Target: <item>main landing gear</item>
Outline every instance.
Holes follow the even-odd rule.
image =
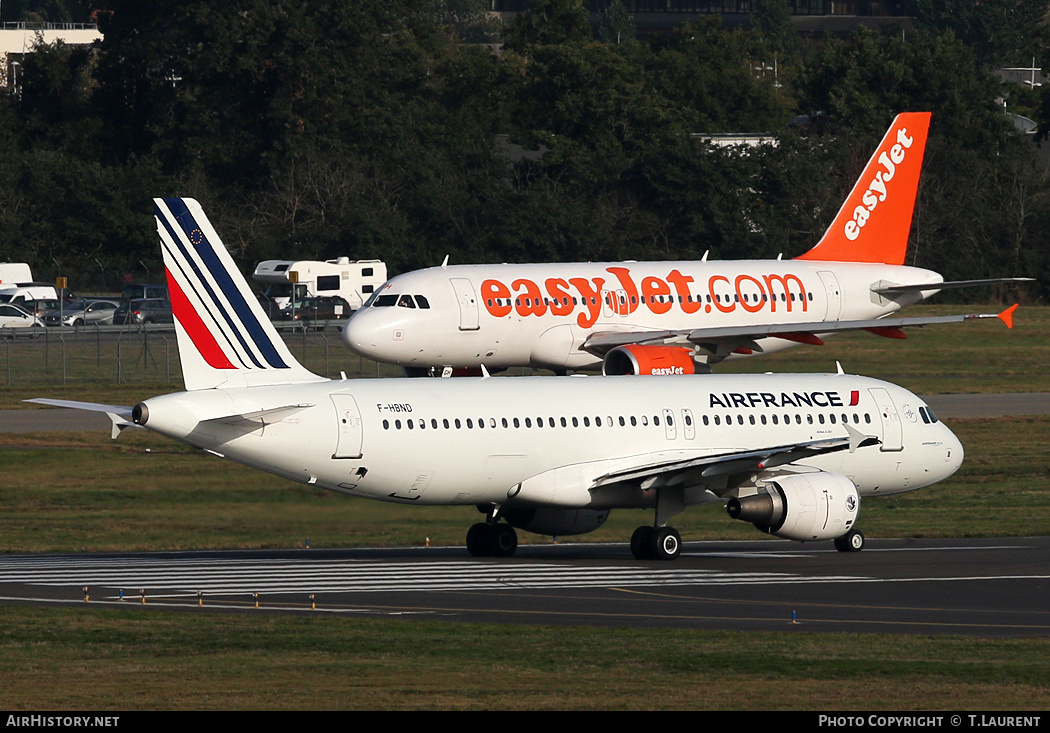
[[[466,535],[466,543],[468,551],[473,557],[508,557],[514,554],[517,546],[517,536],[514,527],[509,524],[493,520],[488,522],[480,522],[471,526]]]
[[[679,533],[672,527],[666,526],[661,527],[641,526],[636,529],[631,538],[631,551],[635,558],[641,560],[672,560],[678,557],[681,549],[681,541]]]
[[[834,540],[835,549],[841,552],[858,552],[863,549],[865,542],[864,535],[856,529],[852,529],[844,535]]]

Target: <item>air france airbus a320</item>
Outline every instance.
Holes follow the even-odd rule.
[[[196,200],[155,199],[157,221],[173,308],[186,391],[145,400],[133,408],[42,399],[33,401],[108,412],[115,436],[125,427],[140,426],[223,457],[300,482],[352,495],[405,504],[478,505],[488,516],[467,531],[467,549],[476,556],[508,556],[517,546],[516,528],[547,535],[583,534],[599,527],[614,508],[654,509],[654,522],[635,531],[630,547],[638,559],[670,559],[678,556],[682,541],[668,522],[693,504],[725,502],[731,516],[753,523],[761,532],[796,540],[834,540],[839,550],[859,550],[865,540],[855,527],[862,498],[919,489],[952,475],[964,459],[960,442],[920,398],[896,385],[842,373],[805,375],[713,375],[704,378],[591,376],[441,379],[327,380],[299,365],[265,316]]]
[[[777,351],[801,343],[820,345],[825,334],[864,329],[885,337],[905,338],[901,327],[996,317],[992,314],[886,319],[889,315],[942,289],[1003,280],[946,282],[934,271],[903,266],[931,114],[899,114],[818,245],[794,260],[568,263],[444,266],[407,273],[391,279],[349,320],[342,336],[352,351],[381,362],[402,365],[409,375],[463,369],[533,366],[561,372],[602,368],[605,374],[688,374],[705,371],[725,359]],[[1012,308],[998,315],[1011,327]]]

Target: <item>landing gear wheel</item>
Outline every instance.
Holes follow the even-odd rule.
[[[475,557],[509,557],[514,554],[517,546],[517,538],[515,529],[511,525],[504,523],[491,524],[484,522],[473,524],[467,533],[466,542],[468,552]]]
[[[653,527],[649,526],[640,526],[634,532],[631,539],[631,550],[634,557],[639,560],[644,560],[655,559],[655,546],[654,541],[655,531]]]
[[[663,560],[672,560],[678,557],[681,549],[681,542],[679,533],[672,527],[665,526],[655,530],[654,539],[654,555],[656,559]]]
[[[475,557],[484,557],[489,555],[488,548],[488,537],[490,525],[483,522],[473,524],[469,529],[466,536],[466,545],[469,553]]]
[[[493,556],[498,557],[509,557],[514,554],[517,544],[516,530],[510,525],[505,523],[498,523],[490,526],[489,541],[490,551]]]
[[[848,532],[844,535],[834,540],[835,549],[841,552],[858,552],[863,549],[865,542],[864,536],[860,531],[853,529]]]

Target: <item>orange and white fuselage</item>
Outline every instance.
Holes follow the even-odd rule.
[[[593,335],[621,333],[658,336],[664,330],[686,335],[697,329],[740,327],[746,331],[738,336],[701,336],[693,341],[712,361],[758,352],[769,353],[797,344],[802,336],[793,333],[792,325],[879,319],[936,291],[941,276],[929,270],[895,265],[792,260],[744,261],[635,262],[451,266],[412,272],[390,279],[365,308],[355,313],[344,330],[344,342],[356,352],[379,361],[409,366],[498,367],[525,365],[555,369],[585,369],[600,366],[603,351],[584,348]],[[929,290],[913,291],[887,298],[870,290],[879,284],[930,285]],[[784,336],[761,336],[775,326]]]
[[[812,249],[794,260],[775,260],[560,263],[444,266],[412,272],[390,279],[349,321],[342,335],[349,349],[375,360],[414,368],[535,366],[559,371],[604,366],[607,373],[674,374],[737,357],[777,351],[799,343],[820,344],[822,336],[840,331],[866,329],[884,336],[903,338],[900,326],[938,322],[938,318],[876,323],[948,285],[936,271],[903,266],[930,119],[929,113],[908,113],[897,116],[826,233]],[[635,362],[629,369],[611,361],[612,357]]]

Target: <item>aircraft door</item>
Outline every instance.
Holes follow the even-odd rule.
[[[361,415],[356,402],[352,395],[346,394],[331,394],[337,417],[337,444],[332,457],[337,459],[362,457],[363,432]]]
[[[691,410],[687,408],[682,408],[682,419],[684,435],[687,440],[691,440],[695,439],[696,432],[694,418]]]
[[[902,426],[899,414],[892,398],[887,390],[883,388],[870,388],[870,392],[875,399],[877,408],[879,412],[883,431],[881,451],[899,451],[903,449],[902,434]]]
[[[675,425],[673,410],[667,409],[663,409],[662,412],[663,422],[664,420],[665,436],[667,440],[674,440],[677,436],[677,429]]]
[[[835,321],[839,319],[841,314],[841,290],[836,277],[832,271],[818,271],[818,274],[823,284],[827,308],[824,318],[829,321]]]
[[[459,331],[479,330],[479,314],[477,298],[472,282],[465,278],[451,278],[450,282],[453,288],[458,305],[460,314]]]

